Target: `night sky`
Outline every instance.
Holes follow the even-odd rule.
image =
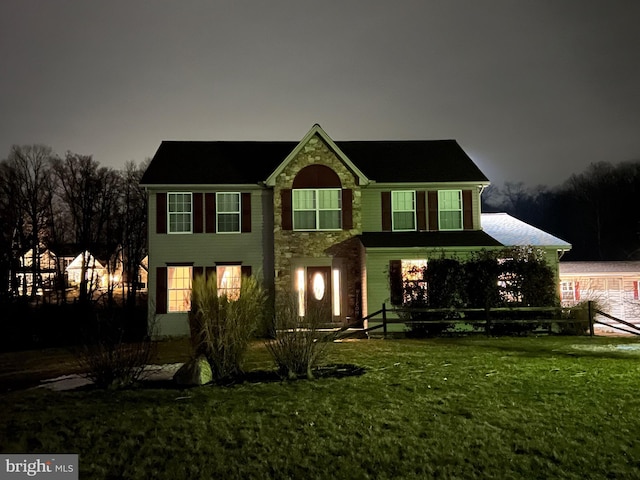
[[[555,185],[594,162],[640,160],[640,0],[580,0],[300,1],[99,1],[1,0],[0,5],[0,158],[6,157],[12,144],[45,143],[62,156],[67,150],[92,156],[104,165],[122,167],[127,160],[141,161],[153,155],[162,139],[207,140],[298,140],[317,122],[336,140],[456,139],[496,185],[508,180]]]

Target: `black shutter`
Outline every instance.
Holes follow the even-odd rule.
[[[390,300],[392,305],[402,305],[403,301],[403,293],[402,270],[401,260],[391,260],[389,263],[390,294]]]

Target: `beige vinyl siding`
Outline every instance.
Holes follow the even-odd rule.
[[[436,186],[433,184],[381,185],[362,187],[362,232],[375,232],[382,231],[382,219],[381,192],[385,191],[404,190],[424,191],[451,190],[472,190],[472,201],[473,229],[477,230],[481,228],[481,205],[479,191],[477,186],[451,184],[453,185]],[[428,201],[427,199],[426,211],[428,217]]]
[[[200,189],[190,190],[182,186],[180,191],[209,192],[231,191],[242,192],[251,192],[251,232],[237,233],[156,234],[156,204],[155,191],[151,191],[149,197],[149,310],[151,316],[155,310],[156,282],[157,267],[162,267],[172,263],[191,263],[195,266],[213,266],[218,262],[239,262],[252,267],[252,273],[263,280],[267,288],[272,288],[273,284],[272,195],[271,190],[239,187],[207,190]],[[188,322],[186,312],[157,315],[155,322],[158,336],[184,335],[188,334]]]

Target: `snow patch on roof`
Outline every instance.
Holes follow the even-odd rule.
[[[481,222],[483,230],[501,243],[506,246],[521,246],[552,247],[562,250],[570,250],[571,244],[542,230],[539,229],[505,213],[483,213],[481,216]]]

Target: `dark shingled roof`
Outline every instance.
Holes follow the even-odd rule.
[[[424,247],[501,247],[503,245],[483,231],[475,230],[466,230],[464,231],[444,231],[422,232],[365,232],[360,235],[361,243],[368,248],[380,248],[385,247],[389,248]]]
[[[299,142],[239,142],[163,141],[142,178],[141,184],[255,184],[266,180],[296,146]],[[455,140],[436,140],[432,141],[341,141],[335,142],[348,158],[371,180],[379,182],[426,182],[489,181]]]

